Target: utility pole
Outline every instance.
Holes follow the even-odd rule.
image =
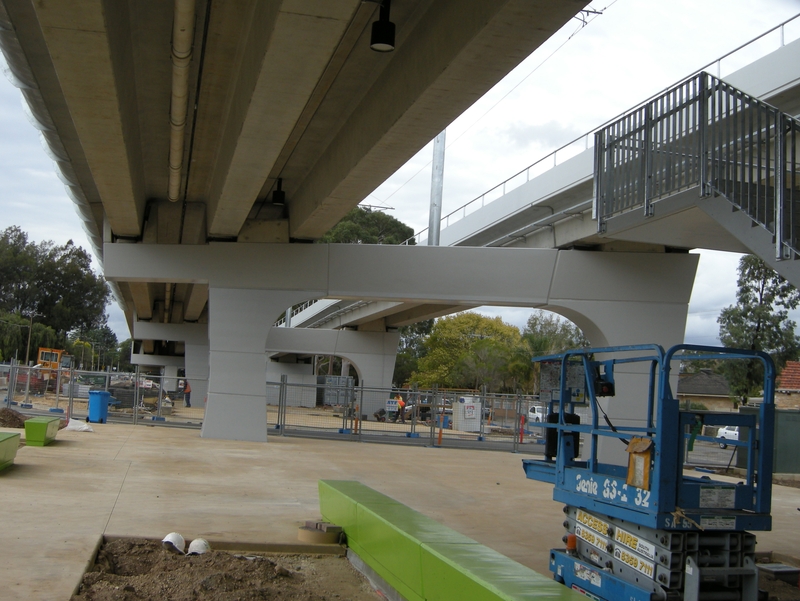
[[[35,312],[32,311],[30,314],[29,331],[27,342],[26,353],[25,365],[28,366],[29,364],[29,355],[32,329],[33,319]]]
[[[431,187],[428,236],[428,246],[439,246],[443,189],[443,176],[445,153],[446,130],[443,130],[434,140]]]

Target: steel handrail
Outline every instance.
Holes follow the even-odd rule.
[[[446,223],[446,227],[450,225],[449,218],[459,212],[464,211],[462,218],[466,217],[466,209],[475,202],[485,200],[486,196],[502,187],[504,196],[506,184],[524,173],[528,174],[532,168],[549,159],[553,159],[554,163],[548,170],[558,165],[556,155],[565,149],[580,141],[585,141],[585,151],[589,148],[589,140],[594,138],[595,133],[646,105],[676,86],[672,84],[656,93],[629,109],[610,119],[591,131],[578,137],[541,158],[502,182],[449,213],[441,218],[440,223]],[[716,65],[717,77],[720,77],[722,61],[751,46],[777,30],[781,31],[779,48],[785,46],[785,26],[800,18],[800,13],[777,25],[693,72],[679,81],[681,83],[694,77]],[[421,236],[430,229],[426,227],[400,244],[408,245],[411,240],[421,241]],[[755,60],[762,58],[774,49],[759,56]],[[480,209],[493,201],[488,203],[482,202]]]

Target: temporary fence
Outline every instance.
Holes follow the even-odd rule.
[[[191,399],[191,407],[186,407],[185,378],[149,375],[137,372],[92,371],[64,368],[54,369],[13,364],[0,366],[0,398],[3,407],[13,408],[28,415],[58,415],[68,419],[117,422],[159,424],[189,427],[199,427],[202,423],[205,411],[204,399]],[[204,389],[203,382],[188,379],[191,387]],[[97,392],[108,393],[100,395],[91,394]]]
[[[546,407],[536,396],[489,394],[484,391],[422,390],[413,388],[389,389],[354,386],[351,378],[326,378],[319,384],[289,383],[285,377],[283,382],[267,382],[266,411],[270,436],[298,436],[436,447],[469,448],[536,454],[544,454]],[[205,411],[204,398],[192,398],[190,407],[185,406],[184,379],[142,374],[58,369],[0,364],[0,407],[13,408],[28,416],[53,415],[80,420],[97,421],[99,415],[91,410],[91,392],[107,392],[107,406],[99,417],[107,422],[201,428]],[[725,467],[735,462],[734,447],[724,451],[717,442],[704,440],[687,449],[687,462],[699,465]],[[589,407],[577,407],[581,423],[590,423]],[[194,390],[205,390],[207,381],[188,379]],[[398,410],[398,396],[405,405],[401,416]],[[703,432],[705,437],[714,438],[715,432]]]
[[[468,447],[542,454],[545,428],[531,416],[543,414],[542,405],[533,396],[488,394],[484,391],[421,390],[416,388],[392,389],[353,386],[352,382],[332,385],[289,383],[285,377],[279,382],[267,382],[267,414],[272,434],[336,438],[350,440],[431,446]],[[398,408],[398,397],[404,404],[402,413]],[[530,410],[539,406],[539,412]]]
[[[285,375],[282,382],[266,382],[266,413],[270,435],[320,437],[354,441],[383,442],[421,446],[462,447],[539,454],[544,450],[545,427],[539,421],[546,411],[535,396],[490,394],[485,391],[457,391],[434,388],[426,390],[413,388],[391,389],[354,386],[351,378],[328,378],[317,384],[289,383]],[[92,392],[108,392],[100,402],[108,402],[100,418],[109,422],[200,428],[204,419],[205,405],[203,398],[192,398],[191,408],[185,406],[182,378],[125,373],[30,367],[13,364],[0,366],[0,406],[13,408],[27,415],[60,415],[66,418],[97,421],[98,415],[92,415]],[[193,388],[205,390],[207,382],[189,379]],[[405,405],[401,414],[397,398]]]

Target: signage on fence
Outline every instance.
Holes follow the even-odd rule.
[[[473,404],[465,404],[464,408],[465,414],[465,418],[475,418],[476,416],[476,406]]]
[[[395,399],[387,399],[386,401],[385,410],[388,412],[397,412],[398,408],[398,401]]]
[[[540,388],[540,398],[541,402],[560,401],[561,372],[562,366],[560,361],[547,361],[541,363]],[[566,386],[570,391],[571,395],[570,402],[577,403],[585,403],[585,386],[586,380],[583,363],[568,362],[566,366]]]

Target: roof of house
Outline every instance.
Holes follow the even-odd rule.
[[[689,395],[722,396],[726,397],[730,396],[730,391],[728,383],[723,375],[713,373],[709,370],[704,369],[695,373],[681,374],[678,384],[678,395]]]
[[[800,390],[800,361],[788,361],[777,379],[776,390],[790,390],[795,391]]]

